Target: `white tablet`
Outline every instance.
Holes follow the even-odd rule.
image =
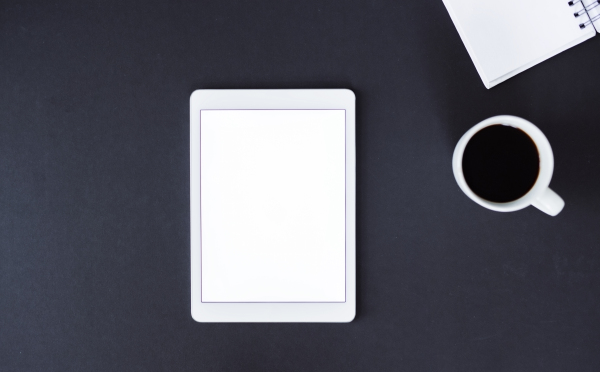
[[[191,249],[191,314],[198,322],[351,322],[355,315],[356,300],[355,285],[355,97],[352,91],[340,89],[317,90],[197,90],[190,97],[190,167]]]

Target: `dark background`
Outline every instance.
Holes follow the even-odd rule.
[[[599,371],[600,365],[600,118],[599,113],[600,37],[594,38],[486,91],[441,0],[432,1],[100,1],[0,1],[0,371],[564,371]],[[357,96],[357,318],[350,324],[199,324],[190,318],[189,217],[189,94],[200,88],[350,88]],[[552,188],[567,201],[564,211],[554,219],[533,208],[506,214],[489,211],[469,200],[458,188],[451,170],[451,153],[460,136],[475,123],[499,113],[524,117],[540,127],[554,148],[556,163]]]

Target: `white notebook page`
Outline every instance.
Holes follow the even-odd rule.
[[[554,55],[595,35],[594,27],[588,27],[582,30],[578,27],[583,17],[576,19],[573,14],[577,9],[582,9],[581,3],[570,7],[567,0],[443,0],[484,82],[488,88]]]

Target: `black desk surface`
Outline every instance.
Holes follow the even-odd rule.
[[[486,91],[441,1],[197,1],[161,2],[103,1],[85,5],[80,1],[3,1],[0,5],[0,371],[596,371],[600,370],[600,37],[594,38]],[[351,324],[198,324],[190,317],[189,250],[189,94],[199,88],[351,88],[357,95],[357,318]],[[474,204],[458,189],[451,170],[452,150],[463,132],[481,120],[500,113],[524,117],[541,127],[553,146],[556,164],[551,187],[567,201],[564,211],[554,219],[531,207],[516,213],[494,213]]]

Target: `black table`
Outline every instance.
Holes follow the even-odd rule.
[[[600,70],[600,37],[594,38],[486,91],[441,1],[181,1],[172,3],[151,1],[3,1],[0,5],[0,371],[586,371],[600,370]],[[350,324],[198,324],[190,317],[189,216],[189,94],[199,88],[351,88],[357,95],[357,318]],[[506,214],[488,211],[468,199],[457,187],[451,168],[452,150],[463,132],[481,120],[500,113],[524,117],[542,128],[553,147],[556,162],[552,188],[567,201],[564,211],[554,219],[533,208]]]

